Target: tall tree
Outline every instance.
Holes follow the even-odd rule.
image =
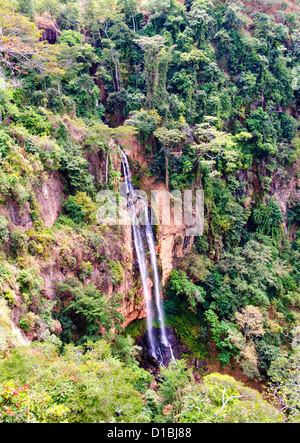
[[[7,2],[8,1],[0,0],[0,62],[4,68],[9,70],[13,79],[16,80],[16,76],[26,74],[27,70],[36,70],[42,73],[49,70],[53,74],[59,74],[63,71],[58,67],[56,55],[58,49],[44,42],[40,42],[40,33],[35,24],[26,17],[16,12],[14,5]]]
[[[114,88],[116,92],[119,92],[121,88],[122,77],[121,75],[119,55],[116,49],[115,39],[119,37],[120,31],[127,27],[124,21],[124,15],[121,11],[121,4],[116,0],[86,0],[85,7],[85,20],[89,25],[94,37],[94,44],[100,46],[104,47],[108,46],[110,54],[111,62],[113,65],[113,72]]]
[[[154,133],[154,135],[159,141],[163,147],[165,155],[166,172],[165,175],[166,188],[169,190],[169,160],[172,153],[177,145],[184,140],[185,136],[179,130],[175,129],[170,130],[164,127],[162,127],[157,129]]]
[[[166,95],[166,78],[168,66],[171,59],[171,53],[175,46],[167,47],[165,46],[166,40],[163,36],[157,35],[151,37],[142,37],[134,41],[145,51],[145,67],[147,87],[147,92],[146,105],[148,109],[153,109],[156,105],[164,100]]]

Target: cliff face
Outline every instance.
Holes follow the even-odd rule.
[[[41,41],[47,41],[51,44],[55,44],[57,40],[57,39],[61,34],[61,32],[55,21],[50,18],[51,17],[45,16],[37,16],[35,20],[36,25],[37,27],[41,32]]]
[[[91,262],[91,274],[84,278],[84,284],[92,283],[110,298],[115,293],[120,294],[122,298],[120,310],[118,309],[125,319],[123,326],[125,327],[133,321],[146,317],[146,312],[142,289],[140,285],[131,227],[126,225],[118,231],[118,239],[114,235],[113,230],[109,228],[105,232],[102,245],[103,255],[116,262],[122,263],[124,270],[124,277],[118,284],[114,284],[113,279],[109,277],[107,262],[98,259],[92,248],[86,246],[86,240],[79,235],[72,234],[71,238],[66,239],[64,235],[56,234],[55,244],[51,248],[48,259],[40,264],[44,284],[43,293],[46,298],[54,301],[56,299],[55,282],[64,282],[69,278],[78,277],[82,263]],[[190,252],[194,239],[186,236],[186,225],[174,225],[173,215],[172,213],[170,223],[166,225],[162,224],[156,228],[158,261],[161,269],[162,283],[164,285],[177,260]],[[57,173],[50,175],[40,188],[35,191],[42,217],[46,226],[52,227],[62,210],[62,202],[64,198],[62,181]],[[96,155],[91,154],[89,158],[89,171],[98,180],[105,178],[105,162]],[[134,140],[130,140],[131,149],[125,150],[131,159],[144,165],[148,162],[143,153],[142,146]],[[155,179],[145,177],[140,184],[141,189],[149,192],[153,190],[158,191],[166,191],[164,184],[160,182],[155,183]],[[22,216],[25,222],[20,226],[24,231],[33,227],[30,212],[25,210]],[[121,161],[118,155],[111,155],[112,168],[117,172],[122,173]]]
[[[5,216],[8,221],[9,232],[23,232],[27,243],[30,248],[30,254],[23,257],[21,267],[15,266],[12,272],[15,274],[14,281],[2,288],[3,292],[14,289],[14,304],[11,308],[10,317],[17,326],[25,312],[22,305],[23,296],[19,291],[18,281],[21,269],[33,269],[35,277],[41,279],[41,296],[50,302],[58,302],[58,296],[56,286],[57,282],[65,283],[69,279],[79,279],[85,284],[91,283],[109,298],[114,294],[120,294],[121,307],[117,309],[124,317],[124,327],[137,319],[146,317],[145,305],[136,267],[132,234],[130,226],[116,227],[95,226],[82,233],[66,227],[53,227],[62,212],[62,203],[66,197],[64,193],[64,181],[58,172],[49,172],[43,179],[40,185],[33,190],[36,200],[35,205],[38,209],[39,215],[43,221],[44,227],[41,232],[37,232],[34,228],[35,219],[33,210],[27,201],[22,207],[13,200],[8,204],[0,206],[0,216]],[[105,177],[105,166],[95,154],[88,159],[90,172],[98,180]],[[44,329],[33,327],[25,333],[29,340],[38,339],[43,339]],[[51,330],[53,334],[61,333],[62,327],[57,319]],[[112,160],[115,168],[121,172],[121,162],[118,156],[113,156]],[[116,275],[113,264],[119,265],[120,275]],[[35,313],[36,307],[34,301],[30,308]]]
[[[262,195],[264,186],[267,186],[267,190],[266,195],[263,200],[266,205],[267,199],[270,195],[274,201],[278,203],[283,217],[283,225],[287,234],[289,227],[288,228],[287,216],[288,210],[294,205],[300,202],[300,178],[298,173],[300,165],[299,161],[284,170],[280,168],[277,169],[268,182],[268,172],[261,169],[259,172],[257,168],[245,171],[240,171],[239,174],[240,181],[244,183],[244,194],[246,197],[244,204],[247,207],[251,207],[258,195]],[[294,235],[294,234],[291,230],[289,234],[292,240]]]
[[[17,229],[26,233],[31,248],[35,252],[21,266],[37,269],[43,281],[42,288],[42,296],[49,301],[57,301],[56,282],[65,282],[70,278],[78,278],[85,284],[92,283],[110,298],[114,294],[121,294],[121,305],[118,309],[125,319],[123,325],[125,327],[135,320],[145,318],[146,314],[145,304],[136,259],[131,227],[95,227],[85,234],[74,230],[55,228],[54,235],[35,234],[34,228],[34,218],[28,202],[22,207],[12,200],[9,204],[0,206],[0,216],[4,215],[9,222],[11,232]],[[165,284],[171,272],[179,259],[189,254],[195,239],[187,235],[187,226],[183,224],[177,225],[171,212],[170,223],[164,223],[160,215],[160,224],[154,228],[156,236],[158,261],[163,285]],[[35,190],[36,202],[45,227],[52,228],[62,211],[62,203],[65,198],[63,181],[58,172],[50,172]],[[286,216],[290,200],[300,201],[300,180],[296,173],[297,166],[288,171],[289,181],[277,171],[270,185],[270,194],[279,204],[285,219],[285,226],[287,230]],[[256,195],[262,191],[262,181],[257,171],[253,170],[240,173],[240,179],[244,184],[245,206],[252,206]],[[136,140],[132,139],[126,142],[127,146],[126,152],[132,165],[140,171],[146,171],[150,160],[145,156],[143,148]],[[89,171],[97,180],[105,181],[106,159],[92,153],[88,155]],[[161,191],[167,193],[164,183],[142,173],[139,188],[147,192],[150,198],[151,191]],[[21,297],[16,296],[16,301],[10,316],[17,325],[23,315]],[[110,156],[110,163],[115,172],[122,174],[121,160],[117,153]],[[116,279],[110,267],[111,262],[121,264],[123,271],[123,277]],[[41,332],[33,329],[26,334],[31,339],[40,338]],[[61,333],[61,326],[57,320],[51,329],[54,334]],[[83,269],[87,264],[91,269],[86,274]]]
[[[52,227],[60,214],[62,210],[63,188],[63,184],[57,172],[51,172],[46,179],[40,188],[36,189],[36,195],[38,203],[46,227]]]
[[[141,180],[140,189],[147,192],[149,201],[151,201],[151,191],[158,191],[162,197],[158,202],[159,206],[158,211],[159,223],[158,227],[154,227],[157,231],[156,240],[157,238],[157,250],[161,271],[162,285],[165,284],[178,259],[182,258],[190,252],[195,239],[187,235],[188,228],[186,224],[175,224],[174,217],[173,206],[171,202],[170,218],[167,221],[163,214],[168,214],[168,210],[163,206],[168,204],[168,194],[165,185],[162,181],[156,181],[155,177],[149,178],[145,173]],[[144,150],[140,143],[133,139],[125,141],[128,147],[125,151],[129,158],[136,162],[141,170],[146,169],[147,159],[144,154]]]
[[[46,227],[52,227],[62,210],[63,188],[63,184],[62,180],[57,172],[51,171],[40,186],[36,186],[34,190],[41,216]],[[25,232],[29,230],[33,227],[33,220],[31,215],[31,211],[28,201],[22,207],[15,201],[11,199],[9,205],[0,205],[0,215],[5,216],[10,222],[14,229],[18,228]]]

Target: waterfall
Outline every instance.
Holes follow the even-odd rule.
[[[153,330],[153,312],[151,304],[151,296],[148,281],[148,273],[146,259],[146,255],[143,243],[140,229],[137,222],[137,215],[133,199],[135,195],[134,188],[132,183],[130,170],[126,154],[121,149],[122,161],[126,187],[128,207],[131,209],[131,217],[135,248],[139,265],[140,272],[144,294],[147,312],[147,334],[151,353],[155,359],[157,359],[155,341]]]
[[[162,300],[160,288],[160,282],[156,255],[155,242],[152,227],[148,215],[148,210],[146,207],[147,218],[146,229],[146,233],[149,249],[152,268],[154,284],[155,292],[155,299],[159,322],[160,326],[161,336],[161,342],[165,347],[169,349],[171,358],[174,363],[175,359],[172,348],[168,340],[167,335],[165,324],[164,314],[162,306]]]
[[[160,282],[156,256],[155,240],[148,212],[148,208],[146,202],[136,195],[131,178],[130,168],[126,154],[120,149],[122,157],[122,161],[127,195],[127,204],[130,209],[135,248],[137,256],[140,272],[144,294],[147,312],[147,333],[151,354],[161,365],[165,365],[163,355],[169,349],[170,358],[175,362],[175,359],[172,348],[168,340],[166,331],[164,314],[162,306],[162,300],[160,288]],[[153,323],[155,316],[148,282],[149,276],[146,257],[146,253],[143,241],[142,232],[142,225],[139,223],[137,209],[135,204],[138,200],[142,205],[142,217],[149,251],[153,277],[153,281],[155,293],[155,305],[160,328],[160,339],[158,343],[154,333]]]

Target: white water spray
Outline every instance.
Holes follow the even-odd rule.
[[[125,180],[128,206],[131,211],[131,218],[133,230],[135,247],[137,255],[146,304],[147,314],[147,331],[151,354],[163,366],[163,359],[160,344],[164,347],[169,349],[170,355],[173,362],[175,362],[173,351],[167,337],[160,287],[160,282],[156,256],[155,241],[151,224],[148,213],[148,208],[144,200],[140,199],[144,209],[143,215],[144,219],[146,236],[149,249],[153,276],[153,280],[155,292],[155,302],[160,328],[161,337],[160,339],[161,343],[157,344],[154,336],[153,329],[154,312],[152,306],[151,296],[148,281],[149,276],[148,274],[146,256],[141,231],[141,226],[138,225],[138,217],[134,201],[137,197],[132,182],[128,159],[125,153],[120,149],[122,157],[122,162]]]
[[[158,270],[156,254],[155,243],[153,232],[148,215],[147,208],[146,210],[147,216],[146,233],[149,249],[153,275],[155,292],[156,309],[157,309],[159,323],[160,325],[161,336],[161,340],[162,344],[170,350],[171,358],[175,363],[175,359],[172,348],[168,340],[166,331],[164,314],[162,306],[162,300],[160,288],[160,282]]]
[[[157,356],[155,350],[155,342],[153,334],[153,316],[151,304],[151,296],[148,281],[148,273],[146,263],[146,259],[145,252],[140,230],[138,226],[137,215],[134,203],[133,202],[133,197],[135,196],[133,184],[132,183],[130,170],[127,157],[121,149],[123,167],[126,187],[128,205],[131,210],[131,218],[134,238],[134,242],[138,261],[146,305],[147,313],[147,330],[148,338],[150,346],[151,353],[157,360]]]

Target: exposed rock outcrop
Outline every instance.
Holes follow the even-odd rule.
[[[57,172],[53,171],[54,172],[49,172],[48,176],[42,184],[38,187],[36,187],[35,192],[40,214],[46,227],[52,227],[62,210],[63,188],[63,184],[62,180]],[[21,207],[15,200],[10,199],[6,205],[0,205],[0,215],[5,216],[9,221],[12,231],[17,228],[22,230],[25,232],[29,230],[33,227],[33,220],[31,216],[32,211],[27,200]]]
[[[40,41],[47,41],[51,44],[55,44],[57,40],[57,39],[61,34],[61,32],[58,26],[54,20],[47,16],[37,16],[35,20],[36,25],[38,29],[42,31],[41,37]]]
[[[55,222],[58,218],[62,210],[63,188],[63,184],[61,179],[58,173],[54,172],[50,172],[47,179],[43,182],[41,187],[36,190],[36,195],[39,206],[43,220],[44,220],[45,226],[52,227]]]
[[[162,226],[160,235],[159,236],[159,251],[160,261],[162,273],[162,284],[165,284],[176,262],[181,258],[189,254],[193,245],[194,241],[194,237],[187,236],[186,233],[187,228],[186,225],[176,225],[173,223],[168,226]]]

